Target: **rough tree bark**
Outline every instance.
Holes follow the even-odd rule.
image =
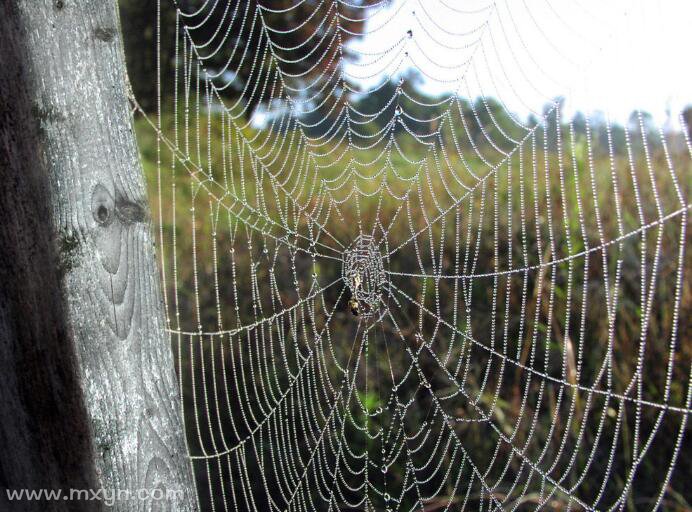
[[[181,421],[180,403],[170,347],[165,329],[144,184],[129,109],[116,0],[0,0],[0,203],[3,217],[0,221],[0,357],[3,367],[0,382],[0,510],[12,509],[4,490],[24,488],[128,490],[134,497],[139,489],[174,491],[161,501],[150,501],[145,508],[187,511],[197,506]],[[95,501],[21,502],[20,510],[95,510],[99,505]],[[116,510],[142,510],[143,502],[134,499],[117,501]]]

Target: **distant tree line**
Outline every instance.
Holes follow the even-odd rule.
[[[185,13],[200,12],[186,20],[187,36],[179,32],[181,42],[188,37],[197,44],[209,43],[208,48],[219,48],[218,52],[205,62],[206,69],[198,72],[220,73],[219,83],[231,82],[219,94],[225,98],[233,99],[243,95],[249,116],[262,103],[273,117],[291,115],[287,110],[272,111],[267,104],[272,96],[277,98],[277,87],[270,75],[275,71],[276,61],[271,59],[262,65],[255,65],[245,52],[261,57],[269,50],[279,57],[292,61],[296,55],[283,54],[279,47],[294,47],[316,32],[323,33],[334,20],[332,3],[318,0],[306,0],[287,12],[276,12],[295,5],[294,0],[239,0],[235,2],[214,2],[202,10],[205,0],[161,0],[161,101],[169,101],[173,93],[173,79],[175,66],[176,8]],[[343,74],[332,72],[343,62],[333,54],[339,49],[328,36],[311,52],[302,52],[305,60],[281,63],[282,72],[293,75],[305,74],[301,81],[307,83],[319,75],[330,76],[335,83],[325,85],[323,94],[331,94],[343,103],[347,97],[353,109],[366,115],[380,114],[351,131],[357,142],[360,134],[368,140],[388,126],[396,135],[408,133],[422,135],[433,132],[441,122],[451,123],[460,130],[466,130],[473,143],[486,144],[488,135],[502,147],[512,144],[507,138],[521,137],[524,132],[501,102],[494,98],[456,99],[445,101],[445,97],[426,94],[421,76],[410,70],[363,93],[348,94],[343,85]],[[148,111],[156,110],[157,92],[156,41],[157,3],[138,0],[120,0],[120,9],[128,69],[133,91],[141,106]],[[299,115],[310,136],[334,135],[334,131],[347,131],[346,123],[339,124],[340,108],[333,108],[333,101],[326,101],[321,108]],[[345,45],[363,28],[361,20],[363,9],[340,3],[341,42]],[[543,122],[549,137],[556,137],[555,123],[564,101],[559,98],[543,108],[542,116],[531,115],[521,122],[530,127]],[[605,118],[596,112],[588,121],[592,136],[602,148],[608,146],[608,135]],[[610,124],[611,143],[616,152],[625,152],[625,135],[623,126]],[[586,117],[578,112],[571,121],[577,134],[586,132]],[[264,24],[277,30],[271,32],[272,48],[268,48],[267,29],[254,15],[259,5],[271,10],[261,9]],[[692,106],[688,106],[682,114],[692,139]],[[653,130],[653,120],[649,113],[642,113],[645,131]],[[348,4],[364,7],[375,4],[380,0],[353,0]],[[638,116],[634,112],[628,124],[638,130]],[[363,84],[349,83],[349,90],[362,90]],[[346,45],[345,59],[352,58]],[[317,97],[312,101],[316,106],[323,98]],[[300,28],[288,33],[281,32],[296,27]],[[569,121],[560,115],[562,125]],[[451,101],[459,102],[450,108]]]
[[[240,0],[233,2],[214,2],[200,10],[206,2],[202,0],[161,0],[161,55],[162,95],[165,102],[173,93],[173,70],[175,66],[176,7],[184,13],[200,13],[186,19],[187,35],[179,34],[182,42],[187,36],[198,45],[209,43],[204,52],[210,52],[218,47],[219,51],[211,58],[205,61],[206,71],[223,75],[221,80],[232,80],[232,84],[220,94],[229,97],[238,97],[249,81],[252,94],[246,94],[251,112],[260,104],[268,101],[273,83],[269,78],[277,62],[273,59],[263,65],[253,65],[254,59],[247,57],[257,55],[260,60],[268,49],[282,59],[295,60],[295,55],[279,49],[293,47],[305,41],[312,33],[323,34],[328,30],[335,34],[336,17],[330,11],[334,9],[333,3],[316,0],[306,0],[298,4],[293,0]],[[158,10],[156,1],[120,0],[121,22],[124,36],[127,64],[133,91],[144,109],[151,111],[156,108],[157,95],[156,40]],[[310,46],[311,52],[300,52],[305,58],[296,62],[281,62],[282,71],[291,75],[306,74],[301,78],[306,82],[321,74],[331,75],[341,60],[334,57],[340,46],[332,42],[333,36],[315,38],[319,44]],[[356,37],[352,33],[362,32],[363,7],[378,3],[382,0],[352,0],[347,4],[339,3],[340,40],[344,44]],[[264,25],[276,30],[271,32],[272,48],[268,48],[268,36]],[[266,8],[261,10],[262,19],[254,17],[259,5]],[[284,10],[295,5],[287,12],[271,12]],[[281,33],[292,28],[297,29],[288,33]]]

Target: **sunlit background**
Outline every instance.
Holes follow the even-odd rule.
[[[390,5],[381,7],[367,25],[365,38],[354,40],[350,45],[361,57],[346,68],[349,77],[364,84],[374,85],[385,79],[418,69],[426,91],[439,94],[455,92],[464,97],[497,97],[512,111],[525,118],[530,114],[539,115],[544,104],[558,97],[565,97],[565,113],[570,114],[580,111],[589,114],[601,111],[617,122],[625,123],[634,109],[650,112],[657,124],[677,123],[676,117],[692,100],[692,68],[689,64],[690,30],[692,23],[692,2],[681,0],[664,1],[588,0],[569,1],[525,0],[502,1],[474,0],[462,2],[440,1],[397,0]]]

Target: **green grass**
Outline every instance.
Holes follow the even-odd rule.
[[[386,227],[390,251],[418,233],[418,250],[409,242],[386,262],[390,272],[431,273],[433,256],[443,262],[444,273],[490,274],[510,268],[532,268],[541,262],[565,259],[562,263],[523,272],[467,280],[471,315],[464,314],[461,280],[391,277],[396,286],[429,310],[455,325],[441,327],[412,302],[391,307],[400,329],[387,319],[369,338],[368,363],[358,376],[359,403],[351,412],[372,434],[396,419],[387,402],[389,367],[400,373],[411,364],[404,348],[418,349],[415,333],[434,338],[435,352],[472,361],[463,376],[469,400],[453,400],[452,414],[466,418],[479,414],[469,403],[473,397],[481,407],[494,406],[492,421],[519,446],[532,435],[527,456],[535,461],[546,444],[550,455],[556,453],[565,434],[568,448],[581,445],[574,467],[586,468],[603,409],[606,436],[614,431],[618,414],[622,415],[609,488],[601,503],[608,503],[630,461],[637,411],[629,401],[619,410],[619,402],[569,389],[560,399],[560,386],[548,385],[509,362],[500,374],[500,360],[462,340],[462,332],[518,361],[570,383],[591,387],[607,355],[608,339],[612,340],[613,393],[624,393],[638,362],[643,313],[642,293],[652,298],[643,363],[643,397],[663,403],[672,324],[682,215],[632,235],[634,231],[660,218],[654,198],[659,197],[663,217],[685,207],[690,190],[691,161],[677,134],[669,137],[671,172],[661,143],[648,134],[651,166],[647,166],[641,134],[632,134],[632,158],[624,150],[611,157],[596,135],[577,132],[572,142],[567,127],[562,127],[563,153],[559,155],[552,141],[544,154],[542,129],[532,138],[506,157],[484,144],[476,155],[468,142],[461,141],[465,161],[455,154],[451,130],[443,131],[449,162],[442,162],[409,136],[399,134],[397,140],[409,158],[421,161],[412,165],[394,151],[385,175],[393,193],[400,194],[411,188],[410,217],[400,201],[384,193],[333,207],[326,229],[345,246],[358,234],[359,220],[368,232],[378,220]],[[180,135],[177,143],[192,161],[176,161],[173,171],[170,148],[163,144],[159,177],[155,134],[141,118],[136,127],[154,218],[159,218],[164,238],[157,251],[163,257],[170,327],[196,333],[200,323],[206,331],[246,324],[296,303],[295,278],[302,297],[309,295],[312,272],[322,286],[340,277],[339,262],[300,255],[293,259],[271,236],[280,236],[284,216],[293,231],[309,234],[308,216],[296,212],[295,204],[320,209],[308,186],[286,199],[296,180],[277,186],[299,154],[283,147],[254,160],[250,155],[276,134],[248,129],[236,130],[214,115],[199,126],[201,145]],[[658,494],[657,484],[675,445],[680,415],[665,414],[651,450],[641,464],[627,508],[637,510]],[[330,330],[338,360],[345,364],[358,326],[333,287],[314,303],[314,325],[301,325],[288,339],[303,349],[334,306]],[[218,363],[224,339],[185,337],[174,342],[184,364],[223,379]],[[679,329],[668,403],[683,407],[692,349],[689,329]],[[578,496],[593,500],[601,485],[611,444],[600,439]],[[463,423],[456,430],[481,460],[494,454],[495,440],[483,423]],[[688,458],[682,455],[672,479],[665,509],[688,508],[685,485],[692,474]],[[411,426],[421,425],[433,405],[428,392],[416,392],[419,381],[414,377],[399,391],[417,402],[405,420]],[[189,371],[184,370],[186,418],[193,451],[202,441],[209,449],[214,434],[195,431],[196,412]],[[421,356],[418,365],[436,393],[455,388],[432,358]],[[267,392],[279,393],[289,382],[275,359],[282,355],[275,345],[270,371],[277,383],[265,383]],[[226,362],[247,373],[248,357],[226,339]],[[361,431],[346,429],[354,450],[377,449]],[[607,312],[614,299],[605,295],[605,281],[614,290],[618,271],[616,321],[611,333]],[[678,306],[683,320],[692,312],[690,282],[687,276]],[[658,409],[642,408],[640,437],[656,425]],[[320,172],[319,179],[332,180],[350,168],[348,158]],[[328,144],[314,161],[322,165],[345,148]],[[403,463],[397,462],[389,471],[390,483],[402,483]],[[653,292],[648,291],[659,235],[658,273]],[[232,418],[212,415],[201,423],[230,425]],[[356,153],[361,163],[374,159],[380,151],[374,149]],[[336,387],[342,375],[335,364],[325,364]],[[278,223],[270,228],[246,228],[267,217]],[[513,457],[506,480],[521,470],[521,459]],[[164,118],[164,132],[173,140],[172,119]],[[300,364],[296,353],[285,354],[291,369]],[[299,140],[300,134],[288,130],[278,140]],[[576,407],[571,425],[566,424],[572,397]],[[259,287],[253,288],[250,269],[255,263]],[[324,235],[320,242],[338,251],[338,244]],[[553,506],[565,507],[565,496],[557,492]],[[603,250],[583,251],[626,236]],[[477,182],[462,170],[468,165],[482,180]],[[578,481],[574,471],[563,483],[569,487]],[[206,472],[199,467],[198,480],[206,486]],[[345,196],[338,189],[330,196],[338,202]],[[505,461],[511,452],[506,444],[500,449]],[[271,265],[262,249],[278,257]],[[684,271],[689,277],[690,257],[685,256]],[[530,390],[528,403],[523,404],[524,386]],[[458,171],[459,184],[454,181],[448,168]],[[252,301],[263,308],[262,314],[253,312]],[[373,192],[373,183],[364,183],[364,192]],[[535,428],[529,423],[535,412],[539,415]],[[551,430],[551,418],[559,418],[555,432]],[[522,295],[528,298],[522,321]],[[383,415],[365,415],[382,407]],[[249,214],[243,200],[258,213]],[[585,432],[578,426],[588,416]],[[269,291],[273,279],[279,292]],[[684,199],[680,202],[674,176]],[[428,230],[427,222],[439,217]],[[385,346],[394,350],[387,358]]]

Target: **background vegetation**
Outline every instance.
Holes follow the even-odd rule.
[[[643,131],[635,115],[627,129],[631,151],[627,151],[625,126],[611,126],[610,132],[602,118],[592,114],[588,127],[582,113],[568,121],[546,106],[545,120],[529,119],[536,126],[536,169],[557,169],[561,159],[570,170],[564,184],[556,171],[537,181],[517,176],[520,163],[528,174],[534,163],[532,152],[515,153],[508,159],[514,174],[499,173],[487,182],[486,194],[496,193],[500,204],[513,206],[514,213],[479,220],[482,198],[480,191],[471,195],[467,205],[477,233],[472,240],[480,254],[474,273],[492,273],[509,254],[496,253],[495,233],[511,240],[515,267],[536,266],[544,257],[559,258],[585,250],[585,241],[611,240],[641,227],[640,213],[650,222],[660,217],[652,197],[657,194],[666,214],[681,207],[669,170],[672,163],[686,201],[690,194],[692,169],[683,133],[665,132],[666,153],[658,131],[644,114]],[[498,304],[510,303],[507,351],[523,363],[558,376],[564,363],[568,382],[590,386],[606,357],[607,339],[615,339],[613,374],[617,393],[635,372],[642,312],[642,247],[647,249],[646,263],[649,273],[658,238],[654,231],[645,237],[635,236],[608,247],[605,265],[596,251],[588,263],[580,257],[555,266],[555,273],[531,271],[507,285],[505,278],[476,285],[472,291],[473,314],[469,319],[459,314],[458,331],[471,332],[483,343],[490,344],[492,335],[501,331],[502,319],[494,315],[492,288],[499,290]],[[529,459],[537,459],[541,445],[556,453],[565,434],[568,448],[582,443],[574,467],[590,467],[579,487],[579,496],[588,502],[598,495],[606,473],[613,480],[601,503],[610,503],[630,462],[637,412],[632,404],[623,405],[596,395],[586,408],[587,393],[575,393],[579,405],[570,430],[564,425],[570,415],[568,399],[559,396],[559,386],[541,387],[541,379],[528,380],[520,368],[506,367],[500,383],[499,361],[460,342],[452,330],[440,328],[412,302],[392,309],[413,351],[418,349],[413,336],[417,329],[425,338],[435,335],[437,352],[452,350],[452,360],[470,359],[466,389],[484,408],[494,406],[493,420],[519,446],[534,431]],[[176,235],[175,247],[160,247],[169,266],[175,252],[179,257],[176,280],[168,279],[169,314],[174,319],[173,296],[183,316],[181,330],[195,331],[198,323],[205,326],[236,316],[234,300],[220,300],[211,293],[210,282],[237,283],[237,295],[267,306],[273,299],[267,290],[254,291],[249,274],[234,275],[234,267],[241,270],[263,261],[263,245],[269,244],[272,254],[281,252],[266,239],[219,230],[205,219],[215,210],[195,195],[181,167],[178,176],[162,178],[166,191],[176,182],[175,204],[169,192],[160,193],[157,160],[170,169],[170,153],[159,154],[155,134],[146,119],[138,118],[136,128],[154,212],[161,211],[165,241]],[[498,141],[501,150],[512,151],[508,137],[522,138],[523,133],[495,99],[461,99],[458,114],[447,117],[451,127],[442,132],[444,145],[451,148],[461,139],[464,162],[451,150],[448,155],[452,169],[482,169],[501,160],[488,141]],[[663,403],[681,223],[673,221],[664,225],[643,376],[646,400]],[[381,331],[370,338],[368,372],[359,378],[361,411],[350,412],[373,432],[395,420],[391,413],[369,415],[386,405],[388,366],[404,369],[410,364],[404,349],[385,359],[386,344],[399,335],[392,322],[382,322]],[[644,459],[626,506],[628,510],[648,509],[659,490],[657,486],[673,452],[681,416],[667,413],[658,425],[658,410],[644,407],[641,416],[641,433],[658,428],[654,449]],[[201,140],[209,142],[197,164],[221,182],[220,168],[232,168],[230,179],[250,199],[260,192],[272,197],[269,181],[256,183],[252,160],[227,149],[225,119],[209,110],[199,128]],[[152,78],[154,19],[140,1],[123,3],[123,23],[128,49],[128,64],[137,97],[147,109],[156,104]],[[691,262],[686,254],[674,375],[668,403],[683,407],[692,355],[692,336],[687,319],[692,315]],[[194,388],[195,373],[182,372],[189,439],[192,447],[221,445],[220,432],[231,432],[232,417],[210,411],[204,423],[221,428],[199,430],[200,382]],[[420,356],[421,375],[400,391],[416,402],[405,421],[413,427],[427,421],[433,434],[442,430],[441,419],[429,416],[433,407],[429,392],[417,389],[424,378],[439,393],[452,388],[436,362]],[[223,382],[223,372],[219,365],[223,346],[193,337],[173,340],[183,368],[192,367]],[[442,280],[436,287],[431,279],[397,278],[396,286],[434,312],[436,297],[441,297],[439,317],[453,318],[454,280]],[[337,287],[325,291],[325,305],[316,304],[316,317],[322,318],[334,307],[331,331],[342,340],[353,340],[358,327]],[[689,510],[692,467],[686,440],[663,505],[666,510]],[[293,271],[289,255],[282,252],[274,267],[285,308],[295,302],[293,275],[300,276],[302,295],[308,294],[313,261]],[[459,426],[459,434],[480,461],[493,455],[497,440],[480,421]],[[610,333],[603,290],[606,273],[613,279],[618,261],[623,262],[615,333]],[[351,99],[361,112],[377,112],[386,106],[399,84],[387,83],[375,94]],[[343,222],[330,224],[330,230],[341,241],[355,237],[359,212],[351,201],[342,206]],[[433,160],[400,122],[391,127],[395,138],[411,159]],[[195,469],[204,505],[220,502],[221,489],[201,463]],[[361,211],[379,211],[381,219],[393,219],[401,203],[374,198],[360,203]],[[388,262],[390,271],[420,272],[415,250],[407,249]],[[441,234],[437,225],[432,241],[444,240],[442,259],[450,269],[457,253],[453,229]],[[597,425],[603,419],[605,436],[613,432],[621,413],[620,440],[611,461],[610,443],[596,440]],[[432,118],[446,109],[425,109],[401,95],[400,106],[413,117]],[[414,75],[408,77],[403,88],[410,96],[434,104]],[[372,134],[386,128],[398,105],[390,104],[383,115],[368,125]],[[556,224],[556,254],[550,254],[543,226],[550,215]],[[320,283],[329,283],[341,274],[339,265],[319,265]],[[475,417],[479,414],[465,399],[457,401],[452,411],[456,416]],[[357,431],[347,432],[356,452],[370,447],[368,437]],[[391,248],[410,238],[410,231],[395,228],[388,235]],[[227,365],[240,365],[242,355],[228,343],[224,357]],[[253,322],[252,301],[245,300],[238,317],[242,323]],[[389,486],[404,474],[404,459],[389,469]],[[623,205],[622,227],[614,213],[615,183],[621,184],[617,193]],[[547,395],[541,403],[522,403],[523,390]],[[247,139],[266,138],[265,130],[245,126],[242,130]],[[225,256],[214,253],[215,247],[236,247],[234,264]],[[277,123],[286,141],[296,137],[292,123]],[[534,508],[537,495],[531,487],[519,509]],[[336,360],[346,361],[351,347],[336,342]],[[573,306],[588,298],[586,310],[565,311],[568,292]],[[413,225],[425,226],[425,209],[413,210]],[[256,271],[260,282],[269,282],[269,265],[261,264]],[[577,370],[575,356],[563,363],[564,353],[577,353],[580,342],[584,347]],[[326,177],[334,177],[347,170],[346,163],[331,166]],[[515,456],[506,479],[525,470]],[[436,127],[412,122],[411,131],[425,134]],[[162,119],[163,131],[172,134],[174,119],[169,114]],[[638,212],[634,194],[637,178],[644,211]],[[556,494],[550,508],[566,508],[564,496]],[[556,296],[552,318],[548,313],[550,283]],[[394,169],[410,166],[394,153],[391,164]],[[379,149],[358,152],[363,161],[376,157]],[[528,295],[528,307],[540,310],[520,311],[522,293]],[[286,371],[274,368],[274,376],[285,385]],[[574,204],[583,201],[583,220],[575,215]],[[442,501],[427,503],[428,511],[445,507]],[[557,136],[570,151],[558,154]],[[443,198],[443,184],[436,181],[431,186]],[[197,294],[195,282],[206,283],[209,289]],[[541,342],[539,350],[533,351],[533,331]],[[500,399],[493,402],[492,389],[501,387]],[[311,136],[323,135],[318,125],[307,132]],[[573,205],[563,225],[564,204]],[[596,220],[595,207],[600,205],[602,226]],[[523,192],[525,218],[518,216]],[[594,169],[595,188],[588,181],[590,169]],[[572,337],[564,336],[567,321],[571,324]],[[575,485],[579,475],[575,473],[565,485]],[[500,455],[509,456],[509,447],[503,444]],[[249,375],[254,369],[241,367],[236,370]],[[536,426],[530,424],[534,412],[539,413]],[[476,120],[462,127],[461,117]],[[171,101],[170,92],[164,91],[164,103]],[[289,356],[289,369],[299,362]],[[550,428],[556,420],[560,436]],[[190,220],[193,205],[197,220]],[[551,340],[544,353],[543,340]],[[588,426],[580,433],[580,420]],[[340,142],[326,147],[338,150]],[[576,326],[584,324],[581,337]],[[607,411],[604,419],[595,411]]]

